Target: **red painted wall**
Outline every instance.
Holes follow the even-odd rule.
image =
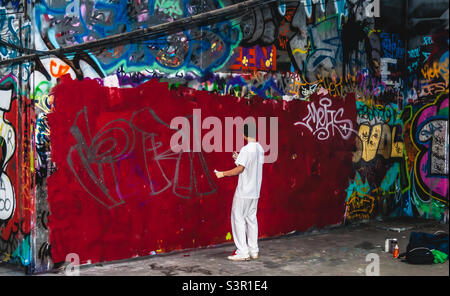
[[[54,89],[55,111],[48,116],[51,133],[52,155],[58,169],[48,180],[48,201],[51,214],[48,218],[52,256],[55,262],[63,261],[68,253],[78,253],[82,263],[105,261],[148,255],[153,251],[162,252],[223,243],[231,230],[230,219],[231,206],[237,178],[215,179],[213,169],[224,170],[235,167],[230,152],[169,154],[169,141],[174,132],[160,122],[170,123],[172,117],[192,115],[192,108],[201,108],[202,117],[217,116],[223,120],[226,116],[278,117],[279,135],[279,152],[277,162],[264,165],[263,180],[258,211],[260,237],[274,236],[295,230],[305,231],[312,227],[320,228],[342,222],[345,214],[345,191],[349,179],[353,177],[351,160],[354,140],[354,135],[345,140],[336,129],[325,141],[303,126],[293,123],[307,119],[311,104],[320,107],[320,96],[314,95],[311,102],[299,101],[285,102],[257,99],[252,101],[187,89],[168,90],[168,84],[151,81],[133,89],[102,88],[96,81],[87,79],[80,81],[64,78]],[[354,97],[333,98],[329,110],[341,109],[343,113],[333,113],[335,118],[350,119],[356,127],[356,106]],[[331,132],[334,126],[322,121],[324,127]]]

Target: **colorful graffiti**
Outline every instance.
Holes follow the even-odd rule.
[[[172,20],[178,17],[187,17],[196,13],[212,10],[223,6],[220,1],[208,1],[205,6],[200,5],[199,1],[142,1],[130,3],[126,0],[114,2],[100,0],[94,1],[73,0],[68,4],[64,1],[43,1],[35,6],[37,32],[40,32],[40,37],[46,50],[85,42],[116,34],[147,27]],[[213,71],[223,66],[228,60],[233,50],[239,43],[241,36],[240,30],[234,26],[231,20],[174,34],[156,39],[132,43],[88,55],[79,55],[70,60],[64,57],[60,57],[76,71],[81,71],[79,63],[83,60],[97,70],[99,75],[106,76],[116,71],[118,67],[124,67],[126,71],[136,71],[147,67],[160,70],[164,73],[175,73],[181,71],[187,72],[192,71],[198,74],[202,74]]]
[[[370,105],[357,101],[357,120],[358,126],[356,145],[356,150],[353,155],[353,161],[356,172],[355,178],[349,181],[346,217],[347,221],[365,219],[369,219],[375,216],[389,216],[396,207],[396,195],[409,189],[410,183],[405,156],[405,145],[403,137],[404,126],[398,104],[380,105]]]
[[[9,13],[9,11],[3,7],[0,6],[0,36],[2,36],[0,39],[0,61],[17,57],[24,51],[20,48],[29,47],[30,42],[31,26],[29,21],[22,21],[22,19],[13,13]],[[2,78],[12,74],[17,80],[21,79],[25,84],[29,80],[31,69],[31,64],[28,62],[24,62],[21,66],[13,65],[0,68],[0,74]],[[9,1],[12,3],[16,1]]]
[[[235,62],[229,67],[230,70],[247,71],[276,71],[276,48],[273,44],[272,46],[262,47],[258,46],[250,47],[252,48],[239,47],[235,50],[235,54],[232,55],[231,60]]]
[[[438,97],[434,103],[425,105],[413,117],[411,132],[416,131],[411,136],[412,142],[418,151],[414,163],[413,173],[414,175],[414,198],[419,199],[423,202],[432,205],[434,203],[430,200],[435,200],[434,205],[440,209],[435,210],[430,206],[431,210],[425,211],[429,215],[437,218],[441,218],[442,210],[448,207],[448,178],[449,172],[448,168],[449,148],[448,123],[449,118],[448,111],[448,94],[443,94]]]
[[[443,221],[448,221],[448,133],[447,129],[448,121],[448,78],[447,74],[448,37],[440,35],[424,36],[421,40],[421,46],[404,53],[408,55],[408,69],[410,76],[409,81],[400,80],[399,85],[406,87],[400,92],[384,91],[357,102],[358,112],[359,135],[353,161],[357,174],[349,184],[349,190],[356,187],[352,184],[368,182],[369,191],[361,191],[361,195],[365,194],[375,199],[375,206],[365,204],[371,215],[363,217],[368,218],[376,216],[402,216],[421,217]],[[395,35],[380,33],[381,46],[380,57],[401,61],[402,49],[401,43],[392,41]],[[396,95],[390,100],[396,103],[373,103],[387,96],[392,98],[392,94]],[[382,78],[386,86],[389,78],[399,81],[399,77],[390,75]],[[352,215],[346,217],[352,220]]]
[[[350,182],[347,192],[346,204],[347,204],[345,215],[346,219],[353,220],[358,220],[369,219],[374,211],[375,203],[375,198],[369,195],[370,193],[370,186],[367,181],[363,182],[359,173],[356,173],[356,176],[354,180]]]
[[[16,151],[16,131],[9,121],[5,119],[5,113],[10,111],[13,97],[13,90],[9,84],[8,90],[0,90],[0,144],[2,152],[0,171],[0,221],[3,223],[8,221],[13,216],[16,206],[16,201],[14,189],[9,176],[6,171],[8,164]]]
[[[255,114],[278,116],[280,123],[280,161],[265,168],[276,186],[264,188],[266,195],[275,190],[280,199],[261,201],[262,237],[291,231],[375,218],[407,216],[448,221],[448,45],[448,28],[406,38],[400,28],[389,28],[374,17],[379,11],[372,0],[301,0],[274,3],[250,10],[244,18],[210,23],[153,38],[138,38],[126,43],[64,55],[43,56],[30,62],[0,67],[0,142],[1,146],[0,189],[0,252],[4,261],[15,261],[39,271],[48,270],[65,259],[67,253],[78,252],[83,262],[96,262],[220,243],[230,239],[226,226],[228,199],[222,204],[223,196],[231,196],[232,183],[221,186],[215,183],[211,170],[230,159],[223,155],[212,157],[210,153],[172,153],[167,148],[167,138],[175,131],[168,128],[169,116],[188,116],[195,105],[205,113],[219,117]],[[116,0],[44,0],[40,1],[0,1],[0,60],[6,60],[28,53],[56,49],[181,19],[237,3],[233,0]],[[73,238],[82,235],[87,237],[84,244]],[[160,227],[161,221],[168,225],[164,232]]]
[[[32,196],[28,190],[29,180],[31,176],[31,171],[25,155],[30,155],[26,148],[30,144],[25,137],[17,135],[17,130],[23,130],[25,134],[30,131],[27,112],[26,99],[21,107],[18,103],[19,98],[17,81],[13,75],[9,75],[0,80],[0,140],[1,146],[0,191],[0,260],[5,261],[13,261],[25,266],[31,265],[31,251],[30,238],[32,207]],[[23,115],[25,120],[20,120],[19,114]]]

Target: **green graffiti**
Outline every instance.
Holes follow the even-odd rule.
[[[363,183],[360,175],[357,171],[356,174],[354,181],[350,180],[348,188],[346,189],[347,195],[346,201],[348,201],[354,192],[357,192],[360,196],[367,195],[370,191],[370,186],[368,182]]]
[[[357,101],[356,103],[357,109],[357,114],[360,121],[367,121],[371,122],[374,121],[378,123],[382,122],[392,126],[399,124],[403,124],[401,117],[398,110],[399,110],[398,105],[394,103],[391,103],[385,106],[378,105],[372,106],[368,106],[366,103]]]
[[[442,220],[442,216],[445,211],[447,210],[447,206],[444,204],[434,199],[431,199],[427,202],[422,201],[418,196],[417,194],[413,193],[413,195],[414,203],[418,212],[420,216],[429,219]]]
[[[156,0],[154,8],[157,10],[163,11],[164,14],[167,14],[172,17],[174,13],[175,14],[181,16],[183,13],[177,0]]]
[[[26,266],[30,264],[31,262],[31,254],[30,239],[30,235],[28,235],[21,243],[13,253],[11,257],[16,261],[21,263],[22,265]]]
[[[420,217],[428,219],[442,220],[445,213],[448,209],[448,206],[441,202],[437,200],[432,198],[427,201],[422,200],[419,195],[416,189],[414,178],[412,178],[412,184],[410,192],[410,196]]]
[[[394,163],[391,167],[387,172],[385,177],[381,183],[380,188],[381,188],[383,192],[389,192],[390,189],[395,183],[396,182],[399,175],[400,170],[399,163]]]

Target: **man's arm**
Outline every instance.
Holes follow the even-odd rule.
[[[220,178],[227,176],[235,176],[241,174],[244,170],[244,166],[240,165],[239,165],[234,168],[230,170],[222,172],[217,171],[216,174],[217,177]]]

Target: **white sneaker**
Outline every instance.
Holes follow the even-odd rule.
[[[250,256],[245,256],[238,254],[235,252],[234,251],[233,255],[226,257],[230,260],[235,261],[248,261],[250,258]]]
[[[253,259],[258,259],[258,253],[250,253],[250,258]]]

